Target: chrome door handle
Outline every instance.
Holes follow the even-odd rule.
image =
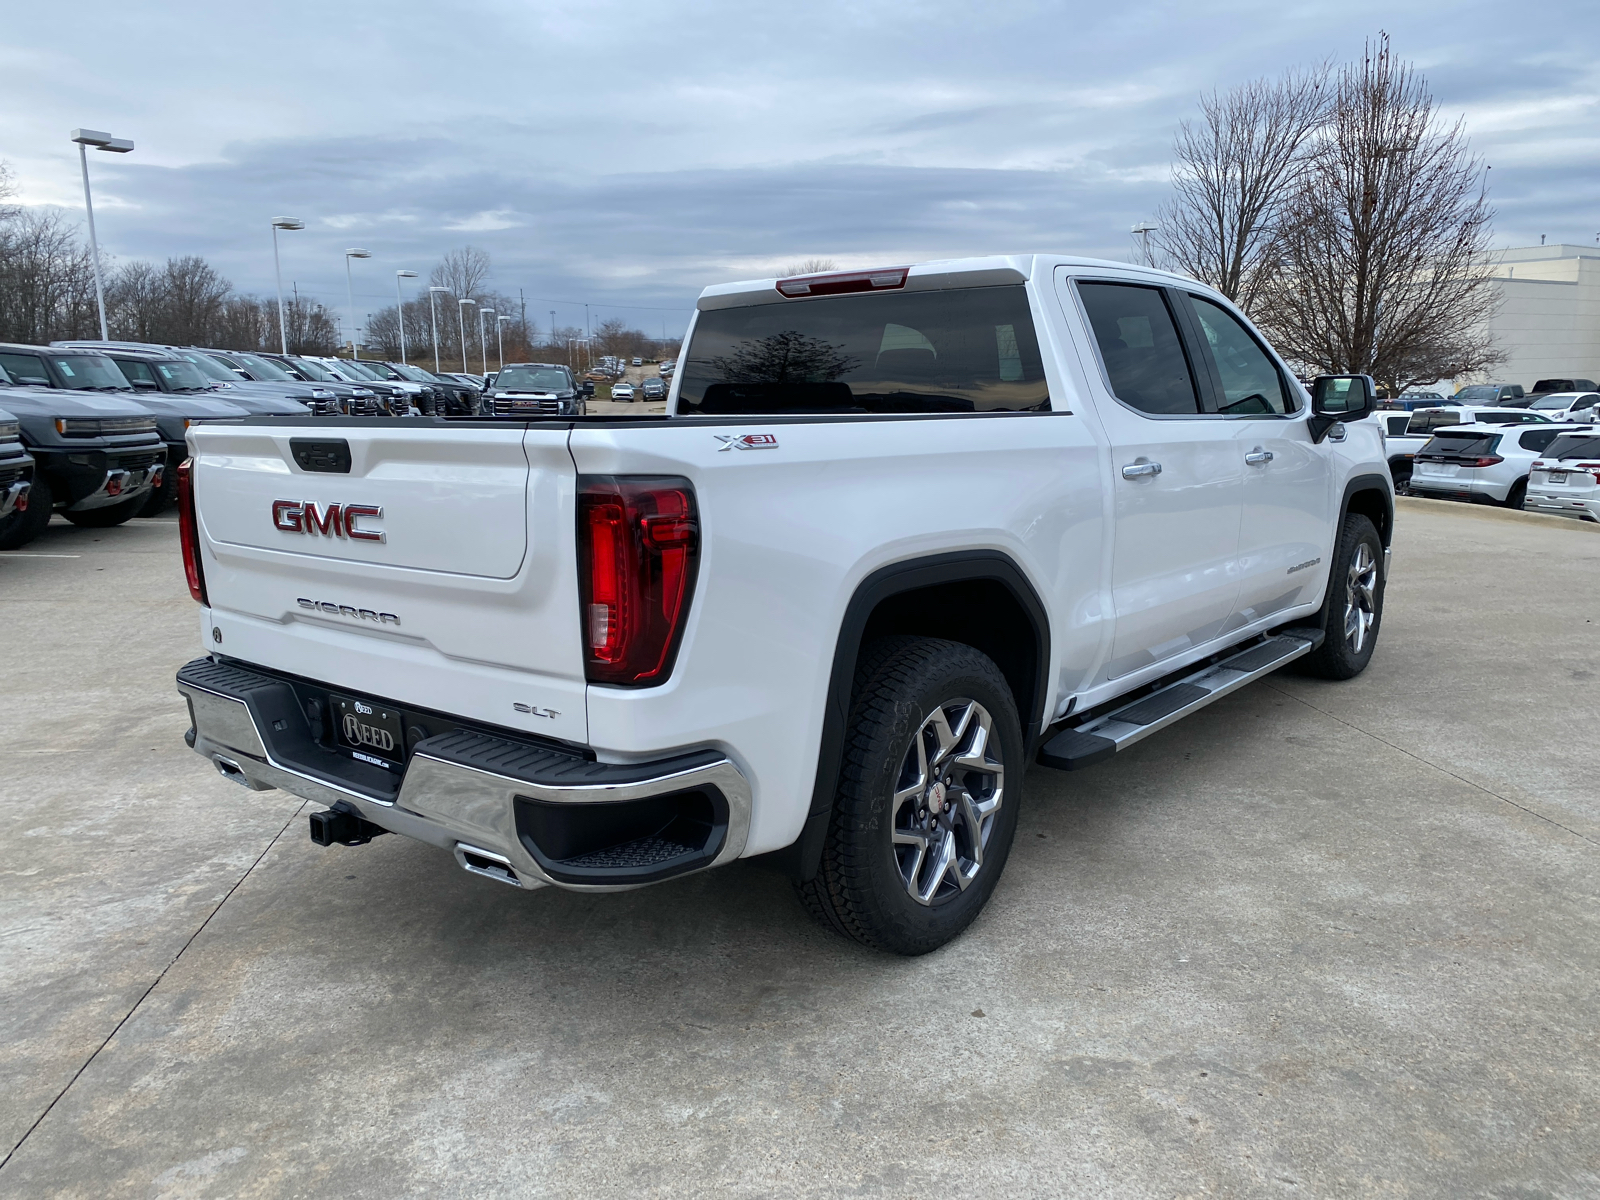
[[[1245,463],[1251,465],[1263,465],[1272,461],[1274,457],[1272,452],[1259,448],[1246,454],[1244,458]]]
[[[1132,464],[1126,465],[1121,468],[1122,476],[1126,479],[1134,479],[1144,477],[1153,477],[1158,475],[1163,471],[1160,463],[1151,461],[1139,460]]]

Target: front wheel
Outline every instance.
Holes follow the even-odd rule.
[[[49,486],[44,479],[36,474],[29,494],[27,507],[20,511],[15,511],[0,520],[0,550],[13,550],[29,543],[42,533],[48,524],[52,513],[53,499]]]
[[[1323,607],[1316,620],[1325,634],[1321,646],[1302,660],[1308,673],[1331,680],[1347,680],[1364,670],[1371,658],[1381,625],[1385,581],[1382,576],[1383,547],[1374,524],[1365,515],[1347,514],[1336,548]]]
[[[802,903],[824,924],[866,945],[904,955],[926,954],[955,938],[976,918],[994,889],[1007,858],[1016,827],[1024,762],[1021,726],[1008,682],[991,660],[972,647],[943,640],[898,637],[877,641],[865,649],[856,679],[836,795],[817,876],[797,886]]]

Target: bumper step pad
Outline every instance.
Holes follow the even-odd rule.
[[[1045,742],[1038,755],[1039,764],[1063,770],[1079,770],[1098,762],[1315,649],[1321,643],[1321,630],[1296,629],[1271,637],[1107,714],[1055,734]]]

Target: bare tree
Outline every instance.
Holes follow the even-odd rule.
[[[1252,315],[1276,268],[1276,232],[1282,208],[1306,162],[1301,150],[1327,115],[1329,66],[1324,64],[1308,71],[1287,73],[1276,81],[1254,80],[1222,96],[1215,92],[1202,97],[1199,122],[1183,122],[1175,140],[1174,197],[1160,208],[1155,240],[1172,265],[1217,289]]]
[[[70,223],[60,210],[23,208],[0,221],[0,341],[43,343],[55,338],[95,337],[98,332],[89,249],[79,240],[77,225]]]
[[[814,257],[787,265],[782,272],[782,276],[789,277],[819,274],[833,271],[837,269],[836,262],[828,258]]]
[[[1370,373],[1394,395],[1408,386],[1481,370],[1502,360],[1487,332],[1497,299],[1492,287],[1489,238],[1492,215],[1482,162],[1470,154],[1462,120],[1442,127],[1425,81],[1393,57],[1386,34],[1360,60],[1340,71],[1330,120],[1308,147],[1306,162],[1277,228],[1285,271],[1255,315],[1285,354],[1319,371]]]
[[[477,298],[491,270],[490,256],[485,252],[469,245],[447,253],[430,274],[430,285],[447,287],[454,298]]]

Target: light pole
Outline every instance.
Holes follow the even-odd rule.
[[[447,292],[447,288],[440,286],[429,286],[429,292],[433,348],[435,360],[435,373],[440,373],[440,366],[437,327],[436,297],[438,293]]]
[[[557,338],[557,333],[555,321],[556,314],[555,310],[550,310],[550,343],[553,349],[559,345]],[[1600,235],[1597,235],[1597,244],[1600,244]]]
[[[498,363],[497,370],[503,371],[504,367],[503,340],[503,325],[514,319],[506,315],[499,315],[497,319],[497,351]]]
[[[464,313],[466,306],[477,304],[474,300],[467,298],[458,300],[458,312],[460,328],[462,363],[462,374],[469,373],[467,358],[467,344],[465,338]]]
[[[359,352],[356,335],[357,325],[355,309],[353,299],[353,286],[350,263],[352,258],[367,259],[372,257],[370,251],[360,248],[348,248],[345,252],[347,271],[347,297],[349,304],[352,329],[351,340],[352,356],[353,360],[359,361]]]
[[[1153,266],[1153,262],[1150,252],[1149,235],[1159,227],[1155,224],[1144,220],[1132,226],[1131,232],[1141,237],[1143,247],[1144,265]]]
[[[485,326],[485,317],[496,313],[492,308],[485,308],[479,307],[480,323],[480,345],[482,374],[487,377],[486,337]]]
[[[271,222],[273,242],[275,275],[277,294],[277,303],[280,328],[280,344],[282,353],[287,355],[286,325],[281,283],[281,270],[277,235],[279,230],[301,230],[305,227],[303,221],[289,216],[273,217]]]
[[[402,364],[406,365],[406,349],[404,323],[403,300],[401,293],[400,282],[401,278],[418,278],[417,272],[408,270],[396,270],[397,301],[397,318],[399,326],[400,345]]]
[[[79,128],[71,132],[71,139],[79,147],[87,220],[91,241],[93,266],[101,340],[108,341],[109,337],[103,293],[103,286],[87,165],[86,147],[92,145],[98,150],[116,153],[127,153],[135,149],[132,140],[115,138],[104,132]]]

